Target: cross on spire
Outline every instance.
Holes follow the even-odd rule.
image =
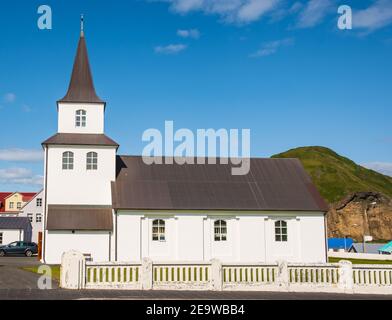
[[[80,20],[81,26],[80,25],[81,30],[81,37],[85,36],[84,35],[84,16],[85,15],[81,14],[81,22]]]

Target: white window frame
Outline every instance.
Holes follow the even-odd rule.
[[[0,245],[4,244],[3,243],[3,232],[0,232]]]
[[[35,218],[36,223],[41,223],[42,221],[42,214],[38,213],[36,215],[36,220]]]
[[[10,202],[9,204],[9,208],[12,209],[14,208],[14,202]]]
[[[97,170],[98,168],[98,153],[96,152],[88,152],[86,156],[86,170]]]
[[[225,220],[220,219],[214,221],[214,241],[227,241],[227,221]]]
[[[152,222],[152,241],[157,241],[162,242],[166,241],[166,234],[165,236],[166,227],[165,220],[161,219],[154,219]]]
[[[34,222],[33,221],[33,216],[35,216],[31,213],[28,213],[27,216],[29,219],[30,223]]]
[[[65,151],[67,152],[63,152],[62,157],[62,169],[65,170],[73,170],[74,168],[74,153],[70,151]]]
[[[86,110],[82,109],[80,109],[75,112],[75,127],[86,127],[87,114]]]
[[[287,221],[283,220],[278,220],[274,222],[275,232],[275,242],[287,242],[288,240],[288,230]]]
[[[42,207],[42,198],[37,198],[36,201],[36,206],[38,207]]]
[[[21,202],[17,202],[17,207],[15,208],[20,209],[22,208],[22,203]]]

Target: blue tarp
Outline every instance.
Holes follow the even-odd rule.
[[[348,250],[354,242],[352,238],[329,238],[328,241],[328,248],[331,249],[343,249]]]
[[[381,253],[385,253],[392,254],[392,241],[379,248],[378,251]]]

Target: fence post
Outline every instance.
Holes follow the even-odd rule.
[[[86,276],[85,278],[86,267],[86,263],[85,258],[82,253],[72,250],[62,254],[60,274],[60,287],[66,289],[72,289],[76,290],[85,288]]]
[[[211,265],[211,275],[210,286],[211,290],[216,291],[221,291],[223,290],[223,286],[222,267],[222,263],[217,259],[213,259],[210,261]]]
[[[278,261],[278,269],[276,283],[280,288],[287,290],[289,289],[289,274],[288,265],[287,261]]]
[[[340,262],[339,260],[339,269],[338,274],[339,272],[339,277],[338,288],[344,291],[345,292],[352,293],[353,291],[353,276],[352,263],[349,261],[345,260],[341,260]]]
[[[141,279],[141,286],[142,290],[151,290],[153,287],[153,263],[151,259],[147,258],[143,258],[142,262]]]

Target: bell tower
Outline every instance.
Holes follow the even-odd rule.
[[[80,36],[68,90],[65,96],[57,102],[58,110],[58,133],[77,133],[104,134],[104,115],[106,103],[100,99],[96,93],[91,72],[86,42],[84,34],[83,15],[81,21],[81,29]]]
[[[103,240],[104,246],[94,254],[98,258],[106,261],[110,260],[109,249],[105,249],[112,234],[112,207],[111,184],[116,178],[116,153],[119,145],[104,133],[104,118],[106,103],[97,96],[95,89],[88,54],[82,16],[80,35],[70,81],[67,92],[63,98],[57,101],[58,119],[58,128],[57,133],[42,143],[45,153],[44,191],[45,205],[44,209],[43,260],[49,263],[61,259],[58,255],[60,251],[54,248],[65,243],[62,239],[66,235],[71,239],[69,244],[70,248],[62,248],[62,252],[74,248],[79,248],[81,252],[90,252],[85,241],[81,240],[86,232],[98,232]]]

